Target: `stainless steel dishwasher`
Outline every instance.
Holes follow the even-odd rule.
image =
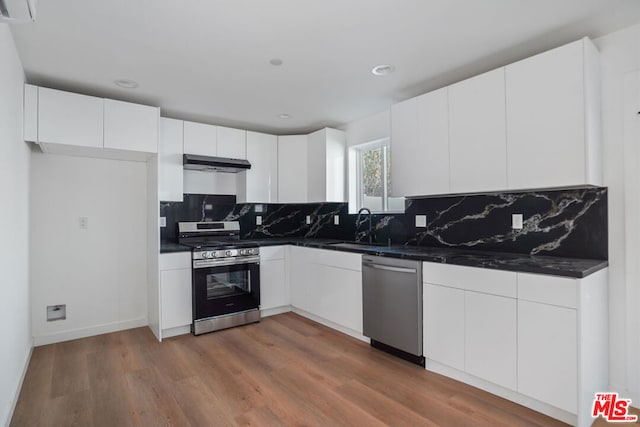
[[[400,357],[411,362],[424,366],[423,348],[422,281],[422,265],[420,261],[407,260],[378,256],[364,255],[362,259],[363,305],[363,334],[371,339],[372,346]]]

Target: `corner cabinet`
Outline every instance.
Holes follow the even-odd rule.
[[[287,136],[278,136],[278,147],[277,151],[278,161],[278,201],[281,203],[304,203],[308,201],[307,180],[307,135],[289,135]]]
[[[345,175],[346,159],[346,136],[344,132],[329,128],[325,128],[308,135],[307,161],[308,179],[308,190],[307,194],[309,202],[346,202],[345,190],[346,182]]]
[[[597,49],[587,37],[581,40],[506,66],[507,139],[508,143],[507,160],[509,189],[537,188],[589,184],[601,185],[602,179],[600,152],[600,109],[599,56]]]
[[[608,385],[608,353],[607,268],[580,279],[430,263],[423,265],[424,305],[424,351],[427,369],[449,376],[527,406],[563,421],[585,427],[591,424],[590,410],[595,392],[605,390]]]

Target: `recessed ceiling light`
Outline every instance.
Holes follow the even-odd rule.
[[[277,115],[277,118],[282,119],[290,119],[291,117],[291,115],[286,113],[282,113]]]
[[[129,89],[134,89],[139,87],[139,85],[136,81],[128,79],[119,79],[114,81],[114,83],[118,86],[122,88]]]
[[[384,64],[386,65],[378,65],[374,67],[371,71],[374,75],[380,76],[387,75],[395,71],[395,67],[392,65],[388,65]]]
[[[270,60],[269,63],[274,66],[281,66],[283,64],[283,60],[279,58],[274,58]]]

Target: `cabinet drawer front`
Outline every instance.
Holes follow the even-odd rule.
[[[362,271],[362,254],[349,253],[340,251],[328,250],[312,249],[313,253],[312,258],[312,262],[323,265],[339,268],[357,271]]]
[[[516,273],[472,267],[450,265],[425,262],[423,264],[423,282],[473,291],[515,298],[516,296]]]
[[[518,273],[518,299],[549,304],[571,308],[577,308],[577,290],[578,280],[570,278],[522,273]]]
[[[285,259],[285,250],[286,246],[268,246],[266,247],[260,247],[260,257],[261,261],[265,261],[281,259]]]
[[[162,271],[166,270],[179,269],[191,269],[191,252],[179,252],[175,253],[161,254],[159,258],[159,269]]]

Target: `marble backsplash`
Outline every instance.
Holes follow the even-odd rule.
[[[404,214],[373,214],[372,219],[372,240],[376,243],[458,248],[598,259],[608,259],[607,204],[607,189],[602,187],[576,187],[572,188],[498,193],[436,196],[407,199]],[[242,237],[246,239],[272,237],[307,237],[368,242],[368,224],[365,219],[356,224],[357,215],[349,214],[347,203],[267,204],[261,204],[262,212],[255,213],[256,204],[235,204],[235,196],[222,196],[186,194],[183,203],[161,202],[160,207],[161,216],[166,216],[167,226],[161,230],[162,241],[175,241],[177,237],[177,221],[224,220],[240,221]],[[524,214],[523,230],[512,230],[510,217],[514,213]],[[427,215],[427,228],[415,228],[415,215]],[[262,226],[255,225],[257,215],[262,215]],[[334,225],[334,215],[339,216],[339,225]],[[311,216],[311,224],[306,224],[306,216]]]

